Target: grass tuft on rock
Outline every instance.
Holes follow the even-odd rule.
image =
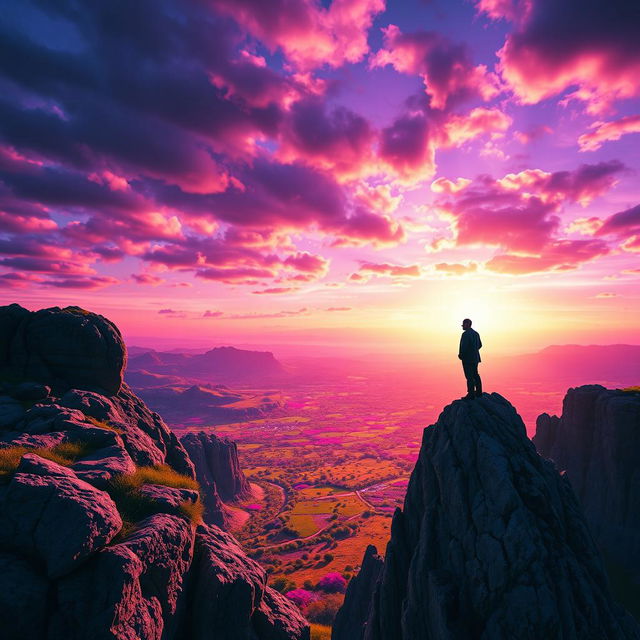
[[[109,430],[119,434],[123,433],[122,429],[113,426],[106,421],[100,420],[91,416],[85,414],[86,420],[92,424],[96,427],[103,429]]]
[[[135,531],[138,522],[158,513],[165,513],[185,517],[194,524],[201,523],[204,507],[199,499],[196,503],[184,501],[175,510],[141,493],[140,488],[146,484],[153,484],[162,485],[174,488],[199,490],[199,484],[190,477],[180,474],[167,465],[158,465],[151,467],[140,467],[132,474],[118,476],[112,479],[107,490],[117,507],[123,521],[123,529],[118,537],[122,540]]]
[[[21,446],[14,446],[0,449],[0,480],[9,480],[13,475],[20,462],[22,456],[26,453],[33,453],[43,458],[67,467],[72,465],[73,463],[91,453],[92,449],[87,443],[77,441],[75,442],[67,442],[61,443],[50,448],[38,447],[40,448],[33,448]]]

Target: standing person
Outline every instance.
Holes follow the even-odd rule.
[[[469,319],[464,319],[462,323],[463,332],[461,336],[458,357],[462,361],[463,369],[467,384],[467,395],[462,399],[471,399],[482,396],[482,384],[481,379],[478,373],[478,365],[481,361],[479,350],[482,346],[480,335],[475,330],[471,328],[473,322]]]

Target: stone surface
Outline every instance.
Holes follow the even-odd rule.
[[[193,533],[186,519],[159,513],[140,523],[139,529],[127,540],[99,552],[79,570],[59,581],[57,586],[56,595],[59,606],[52,624],[56,638],[151,640],[175,636],[175,618],[184,578],[192,558]]]
[[[24,559],[13,554],[0,551],[0,637],[9,639],[32,640],[41,640],[46,637],[48,581],[36,571],[34,567]]]
[[[25,414],[25,410],[21,402],[9,396],[0,396],[0,429],[10,429],[16,426],[23,418]]]
[[[276,596],[266,585],[266,573],[256,562],[248,558],[233,536],[214,526],[201,525],[197,530],[195,551],[189,595],[189,607],[186,618],[191,624],[185,627],[185,636],[192,640],[208,640],[211,636],[211,630],[215,629],[218,636],[227,640],[244,640],[252,638],[263,640],[309,640],[309,627],[297,609],[282,597]]]
[[[564,399],[562,417],[543,414],[538,418],[536,433],[533,440],[540,454],[553,460],[559,469],[565,471],[582,504],[591,530],[602,549],[619,564],[635,574],[636,579],[640,582],[640,393],[609,390],[596,384],[569,389]]]
[[[0,344],[0,372],[32,382],[38,382],[58,387],[76,387],[103,391],[114,395],[120,388],[123,371],[126,365],[126,350],[120,333],[116,326],[104,317],[84,310],[78,307],[55,307],[34,312],[29,312],[16,305],[0,307],[0,327],[3,331],[3,338]]]
[[[364,555],[360,571],[348,584],[343,605],[336,616],[332,629],[332,640],[362,640],[369,615],[374,591],[384,563],[383,558],[379,556],[375,546],[369,544]]]
[[[187,434],[181,438],[181,442],[188,453],[195,466],[196,478],[201,486],[205,510],[204,521],[219,526],[225,526],[226,517],[222,501],[232,501],[244,498],[251,494],[249,483],[241,469],[237,454],[237,444],[225,438],[221,438],[212,433],[199,432]]]
[[[10,482],[0,506],[0,544],[3,548],[37,558],[43,563],[48,577],[55,578],[69,573],[95,551],[110,541],[122,527],[122,521],[114,503],[108,495],[77,478],[66,474],[64,468],[59,468],[55,474],[25,473],[17,471]],[[60,466],[50,462],[46,464],[51,468]]]
[[[145,484],[140,489],[141,494],[157,502],[170,509],[178,508],[182,504],[186,502],[195,503],[198,501],[199,495],[198,491],[187,489],[183,489],[154,484]]]
[[[455,402],[446,407],[436,423],[425,430],[418,460],[409,483],[403,509],[395,512],[381,576],[375,590],[364,636],[367,640],[467,639],[512,640],[539,638],[581,638],[616,639],[640,637],[638,625],[611,597],[601,559],[569,481],[559,474],[551,463],[538,455],[515,409],[498,394],[485,394],[480,400]]]

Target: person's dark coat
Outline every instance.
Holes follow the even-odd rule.
[[[479,351],[482,346],[481,340],[479,334],[472,327],[464,330],[461,337],[458,357],[464,362],[479,363],[481,359]]]

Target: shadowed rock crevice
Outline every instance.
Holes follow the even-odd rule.
[[[637,623],[611,598],[602,562],[569,481],[558,473],[553,464],[538,455],[516,410],[498,394],[485,395],[474,402],[457,401],[446,407],[436,424],[425,429],[419,457],[410,480],[403,509],[396,511],[380,577],[375,586],[363,635],[366,640],[470,639],[581,638],[616,639],[640,637]],[[345,640],[349,635],[334,633],[334,640]],[[353,604],[348,595],[344,607],[347,611]]]

